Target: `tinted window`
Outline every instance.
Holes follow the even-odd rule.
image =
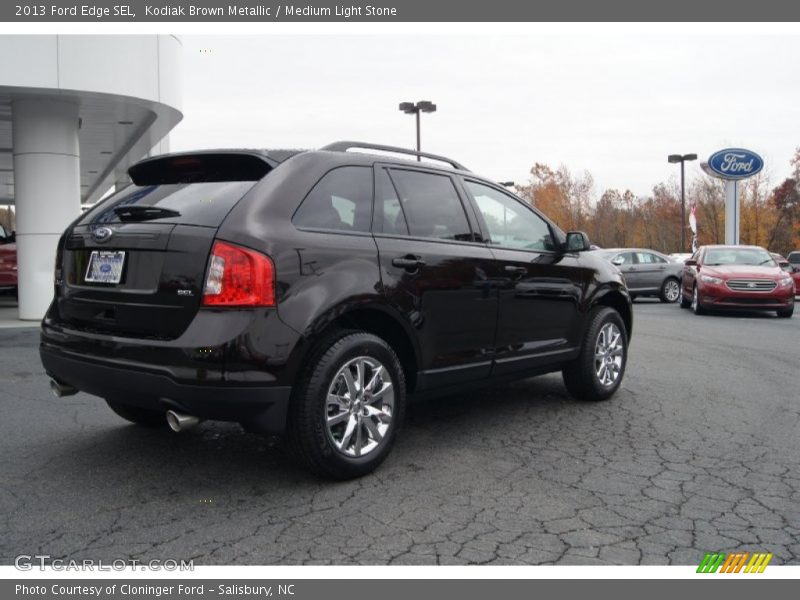
[[[488,229],[490,243],[504,247],[543,250],[553,250],[551,234],[549,226],[541,217],[517,200],[505,194],[487,186],[472,182],[466,181],[466,186],[474,197]]]
[[[408,228],[396,190],[385,169],[378,169],[376,177],[375,193],[376,201],[375,232],[402,235],[408,235]]]
[[[791,264],[796,265],[800,264],[800,252],[793,252],[788,255],[788,260]]]
[[[85,213],[78,225],[94,225],[123,222],[124,218],[124,209],[128,209],[132,220],[152,220],[158,223],[176,223],[218,227],[232,208],[256,182],[250,181],[231,181],[224,182],[188,183],[140,186],[132,185],[121,190]],[[147,208],[164,209],[162,214],[156,212],[146,217],[135,212]]]
[[[341,167],[328,172],[314,187],[305,198],[293,217],[292,221],[296,227],[303,228],[365,232],[370,230],[373,186],[372,181],[372,169],[368,167]]]
[[[465,213],[451,179],[447,176],[404,170],[391,170],[391,177],[399,194],[402,208],[406,219],[410,235],[414,236],[466,241],[473,239]]]

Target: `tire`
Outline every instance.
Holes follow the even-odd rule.
[[[663,282],[660,290],[659,297],[662,303],[675,303],[682,295],[679,281],[672,277],[668,277]]]
[[[596,307],[589,313],[588,326],[584,335],[579,356],[562,369],[563,381],[570,395],[578,400],[589,401],[598,401],[610,398],[620,386],[626,368],[628,340],[624,324],[618,312],[608,307]],[[600,345],[606,346],[602,351],[605,360],[611,358],[604,371],[599,370],[604,364],[599,364],[596,355],[601,353]],[[615,368],[608,368],[612,363]],[[616,339],[615,344],[609,344]]]
[[[165,412],[147,409],[106,399],[108,405],[114,413],[126,420],[137,425],[148,427],[162,427],[166,425],[166,421]]]
[[[794,309],[794,305],[793,305],[786,309],[781,309],[776,311],[778,317],[781,318],[791,318],[793,315]]]
[[[692,310],[695,315],[702,315],[706,313],[706,310],[702,306],[699,300],[699,296],[698,287],[696,283],[693,287],[691,304],[690,305]]]
[[[390,346],[381,338],[365,332],[341,331],[323,340],[312,354],[294,391],[290,407],[287,437],[290,450],[308,469],[321,476],[336,479],[348,479],[363,476],[375,470],[389,454],[403,419],[405,407],[405,378],[399,359]],[[380,387],[381,396],[372,394]],[[339,401],[330,401],[335,396]]]

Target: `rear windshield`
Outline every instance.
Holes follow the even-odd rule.
[[[243,196],[257,182],[253,181],[224,181],[220,182],[185,183],[157,185],[129,186],[116,193],[87,212],[77,224],[93,226],[126,222],[178,223],[183,224],[214,227],[219,226],[230,211]]]

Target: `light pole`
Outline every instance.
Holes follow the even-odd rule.
[[[436,111],[436,105],[429,101],[418,101],[416,104],[412,102],[401,102],[398,109],[407,114],[414,114],[416,117],[416,147],[417,153],[421,151],[420,117],[421,112],[431,113]],[[417,155],[417,161],[421,161],[421,157]]]
[[[685,184],[684,163],[687,161],[693,161],[697,159],[697,154],[686,154],[682,155],[678,154],[672,154],[668,156],[668,163],[680,163],[681,167],[681,244],[680,249],[682,253],[685,249],[685,232],[686,228],[685,209]]]

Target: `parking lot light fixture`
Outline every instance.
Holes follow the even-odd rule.
[[[431,113],[437,110],[437,105],[429,101],[423,100],[415,103],[411,102],[403,102],[399,104],[399,110],[407,114],[414,114],[416,119],[416,147],[417,153],[421,151],[420,115],[421,112]],[[417,156],[417,161],[421,161],[421,157]]]
[[[697,159],[697,154],[692,153],[690,154],[670,154],[668,157],[668,162],[673,164],[680,163],[681,167],[681,239],[680,252],[685,252],[686,221],[685,208],[685,178],[684,163],[687,161],[693,161]]]

